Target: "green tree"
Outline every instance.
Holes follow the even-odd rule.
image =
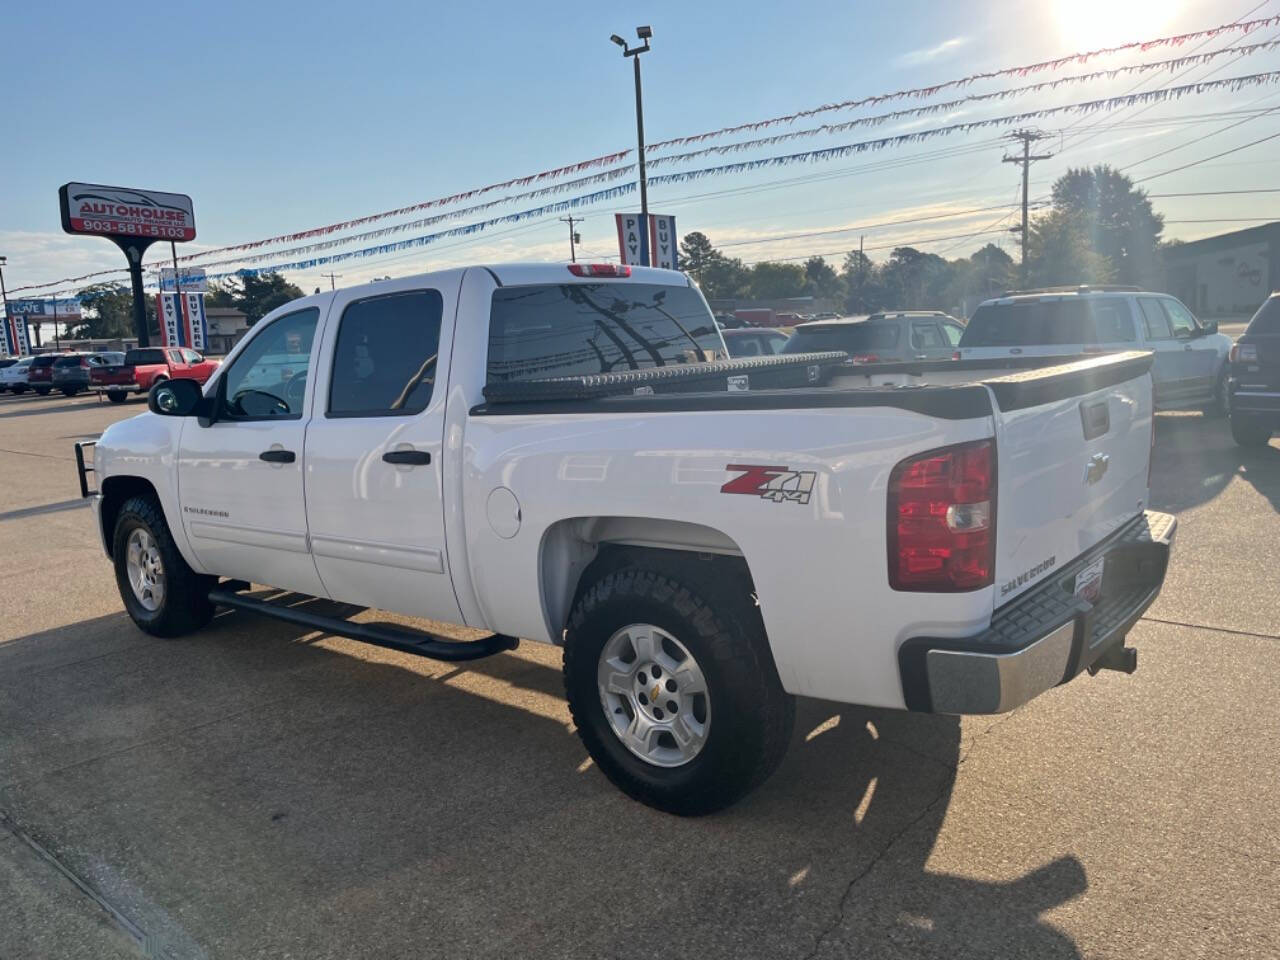
[[[846,256],[840,273],[846,290],[845,308],[848,313],[855,314],[870,313],[880,306],[880,275],[878,269],[868,256],[860,250],[852,250]]]
[[[205,302],[206,307],[230,308],[235,307],[234,297],[235,293],[231,288],[216,281],[209,281]]]
[[[136,335],[133,319],[133,297],[129,287],[115,283],[99,283],[82,290],[79,295],[83,313],[79,325],[69,328],[67,336],[73,339],[95,339],[128,338]],[[154,296],[144,297],[149,332],[153,341],[160,336]]]
[[[1093,247],[1090,218],[1082,213],[1065,208],[1055,209],[1035,219],[1031,226],[1027,250],[1028,282],[1034,286],[1049,286],[1107,282],[1114,279],[1113,267],[1109,259]]]
[[[739,258],[728,258],[720,257],[709,261],[703,270],[703,275],[699,283],[707,299],[730,299],[748,296],[751,270],[745,266]]]
[[[303,291],[295,285],[288,282],[278,273],[272,272],[253,274],[245,272],[230,279],[223,288],[230,297],[230,304],[244,313],[249,327],[277,307],[303,296]],[[206,300],[206,305],[221,306],[221,302],[211,304]]]
[[[1131,179],[1108,165],[1098,165],[1091,168],[1070,169],[1054,183],[1052,190],[1053,208],[1071,215],[1075,224],[1084,229],[1090,248],[1107,262],[1110,278],[1119,283],[1147,285],[1157,284],[1160,265],[1158,249],[1164,218],[1155,213],[1145,191],[1135,188]],[[1053,268],[1043,264],[1038,269],[1042,272]],[[1062,282],[1084,282],[1073,278]]]
[[[893,250],[882,271],[883,295],[885,299],[881,306],[886,309],[943,309],[947,298],[947,290],[952,278],[952,269],[946,260],[935,254],[923,252],[911,247],[898,247]]]
[[[754,265],[750,273],[749,290],[750,296],[756,299],[780,299],[800,296],[804,295],[806,276],[805,269],[797,264],[764,261]]]
[[[806,292],[813,296],[828,299],[841,299],[844,294],[844,285],[842,279],[824,258],[819,256],[809,257],[804,266],[806,278]]]
[[[714,248],[706,235],[697,231],[686,234],[680,244],[680,267],[686,273],[692,276],[699,285],[703,285],[705,272],[708,265],[715,261],[722,259],[722,255]]]

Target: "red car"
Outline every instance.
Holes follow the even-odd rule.
[[[183,347],[166,347],[162,348],[135,348],[125,353],[122,365],[97,367],[90,369],[90,390],[104,392],[112,402],[122,403],[131,392],[145,395],[157,380],[185,378],[204,384],[218,367],[218,361],[207,360],[194,350]]]

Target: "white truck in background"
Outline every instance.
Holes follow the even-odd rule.
[[[794,694],[889,708],[955,713],[1005,712],[1088,669],[1135,667],[1124,634],[1161,590],[1175,520],[1146,509],[1153,411],[1150,353],[1131,353],[1035,368],[1036,361],[919,364],[904,384],[882,384],[833,353],[730,360],[702,295],[682,273],[602,264],[548,264],[453,269],[301,298],[263,318],[203,387],[178,378],[151,389],[148,413],[112,425],[95,444],[77,445],[82,480],[129,614],[143,631],[173,637],[202,628],[219,603],[403,650],[455,661],[502,652],[522,638],[564,646],[565,691],[582,740],[602,772],[634,798],[677,814],[703,814],[731,803],[772,773],[791,738]],[[251,583],[493,631],[470,643],[318,615],[245,595]]]

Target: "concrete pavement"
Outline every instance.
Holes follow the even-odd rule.
[[[1082,678],[1005,717],[957,720],[801,701],[795,742],[779,774],[744,802],[717,817],[679,821],[626,800],[591,767],[571,728],[560,688],[558,651],[536,645],[460,668],[226,612],[204,633],[174,642],[151,639],[131,627],[77,491],[70,444],[141,406],[0,397],[0,942],[0,957],[492,957],[1273,957],[1278,955],[1280,747],[1280,594],[1273,585],[1280,540],[1280,441],[1260,453],[1237,450],[1224,424],[1192,414],[1159,417],[1153,505],[1179,514],[1180,531],[1165,593],[1130,638],[1141,654],[1138,674]]]

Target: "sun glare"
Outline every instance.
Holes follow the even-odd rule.
[[[1066,45],[1073,50],[1082,50],[1113,46],[1135,40],[1144,40],[1163,35],[1167,26],[1179,12],[1182,5],[1178,0],[1054,0],[1054,16],[1059,34]]]

